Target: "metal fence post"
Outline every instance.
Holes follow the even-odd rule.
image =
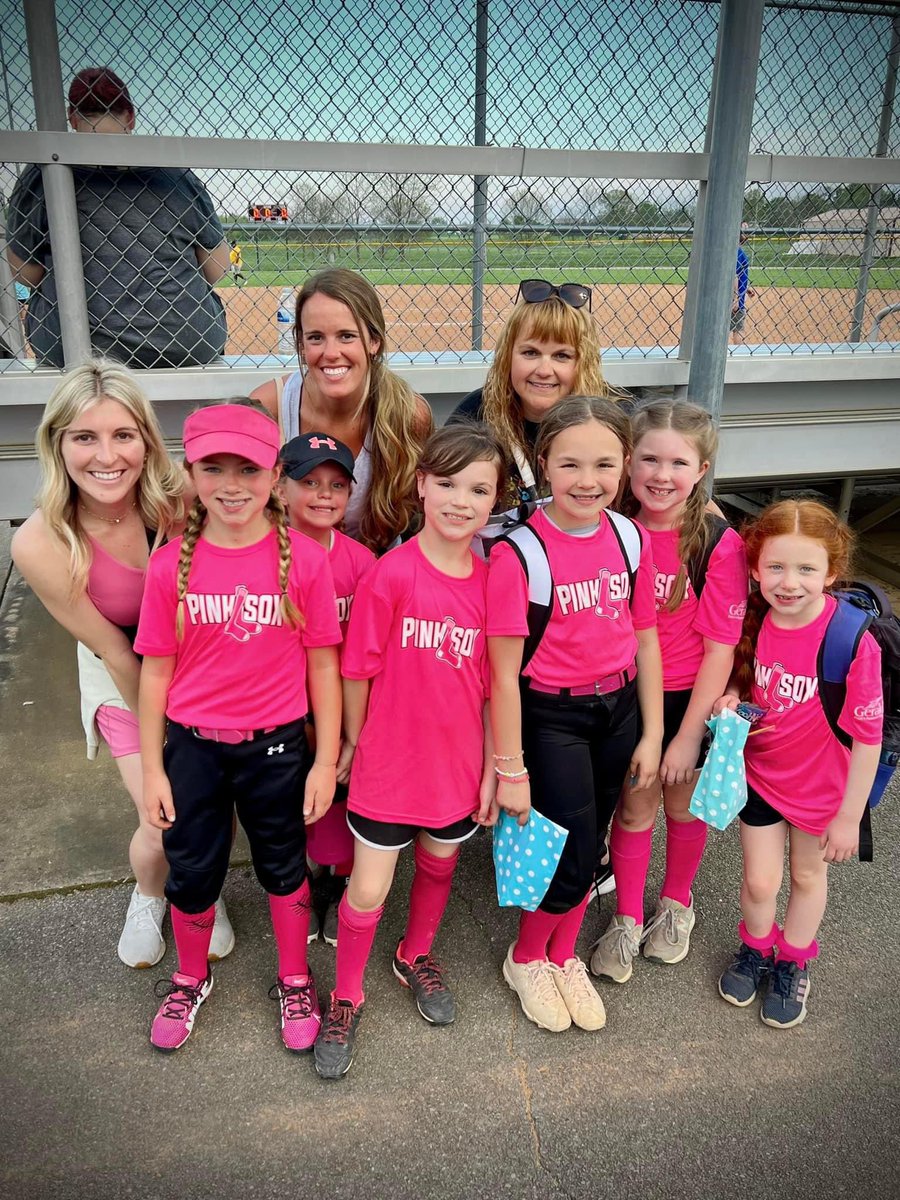
[[[721,29],[718,74],[721,84],[716,89],[704,225],[703,252],[696,278],[697,303],[688,388],[691,399],[708,409],[718,423],[727,357],[731,306],[759,57],[764,6],[764,0],[722,0],[720,16]]]
[[[872,189],[868,210],[856,294],[854,303],[849,341],[855,344],[861,340],[869,278],[872,262],[875,256],[877,223],[880,212],[880,198],[882,187],[878,185]],[[895,16],[892,21],[891,45],[888,56],[880,122],[875,157],[884,157],[888,154],[900,55],[900,17]]]
[[[484,280],[487,263],[488,176],[476,175],[473,180],[472,285],[471,306],[472,310],[471,341],[473,350],[482,350],[484,337]],[[488,16],[489,0],[476,0],[474,131],[474,143],[478,146],[486,145],[488,45]]]
[[[91,344],[86,301],[78,217],[72,169],[67,166],[46,163],[42,171],[61,336],[66,366],[72,366],[90,354]],[[26,29],[37,129],[65,131],[67,127],[54,0],[30,0],[25,6]]]
[[[682,360],[690,358],[696,320],[697,296],[697,286],[703,249],[704,229],[708,180],[699,180],[690,252],[678,356]],[[710,94],[704,138],[704,154],[710,154],[718,84],[723,22],[719,21],[717,33],[717,41],[710,85]]]

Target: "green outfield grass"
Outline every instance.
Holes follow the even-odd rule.
[[[315,271],[331,264],[361,271],[375,284],[469,285],[472,277],[472,250],[468,240],[430,237],[404,243],[372,240],[301,241],[294,232],[285,231],[292,239],[242,240],[246,284],[260,286],[296,285]],[[674,237],[664,240],[616,240],[516,239],[506,236],[489,240],[485,283],[511,285],[531,274],[598,284],[685,284],[691,243]],[[749,245],[752,286],[853,289],[857,286],[858,260],[849,256],[789,256],[791,238],[760,240]],[[869,289],[900,290],[900,259],[874,261],[869,280]],[[222,286],[232,286],[229,278]]]

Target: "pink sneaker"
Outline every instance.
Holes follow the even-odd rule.
[[[161,980],[157,985],[157,994],[166,996],[152,1023],[150,1036],[151,1044],[160,1051],[171,1052],[181,1047],[191,1034],[197,1011],[212,990],[213,980],[211,971],[203,981],[191,976],[175,972],[170,981]],[[160,983],[164,985],[164,991],[158,991]]]
[[[279,978],[270,991],[270,995],[278,998],[280,1004],[282,1041],[288,1050],[295,1053],[311,1051],[317,1038],[322,1021],[314,980],[311,974],[306,976],[299,975]]]

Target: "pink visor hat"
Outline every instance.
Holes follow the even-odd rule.
[[[183,439],[186,459],[191,464],[217,454],[235,454],[265,469],[271,469],[275,464],[281,444],[278,424],[270,417],[256,410],[240,405],[224,404],[205,407],[191,414],[185,421]]]

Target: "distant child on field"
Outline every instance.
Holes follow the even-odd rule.
[[[273,990],[280,1000],[282,1040],[287,1049],[298,1052],[311,1048],[321,1023],[315,988],[306,960],[310,902],[304,826],[325,814],[334,793],[340,733],[341,697],[337,646],[340,640],[328,555],[308,538],[289,530],[277,493],[279,436],[277,424],[265,413],[235,403],[206,407],[188,416],[184,430],[185,455],[197,494],[183,535],[151,557],[135,649],[144,656],[140,688],[140,715],[144,805],[148,822],[161,829],[170,872],[166,886],[179,962],[151,1028],[151,1043],[161,1051],[175,1051],[189,1038],[198,1009],[213,988],[207,957],[216,899],[227,872],[235,807],[248,836],[255,872],[267,892],[278,953],[278,975]],[[315,716],[318,744],[314,762],[303,729],[308,708]]]
[[[493,819],[494,775],[485,738],[488,673],[485,635],[487,567],[470,549],[473,537],[488,519],[502,481],[502,449],[484,427],[459,426],[440,429],[427,441],[415,476],[425,525],[414,538],[385,554],[358,584],[342,660],[346,703],[339,779],[349,778],[348,820],[356,841],[353,871],[340,905],[335,987],[315,1049],[316,1071],[325,1078],[340,1078],[352,1065],[357,1027],[364,1005],[363,976],[400,851],[414,842],[415,867],[406,929],[393,957],[393,973],[412,993],[421,1016],[435,1026],[455,1020],[455,1002],[441,967],[430,951],[449,897],[460,844]]]
[[[236,240],[233,240],[230,245],[229,258],[231,275],[236,285],[240,286],[238,281],[244,279],[243,268],[242,248]]]
[[[281,450],[282,476],[279,485],[291,527],[318,542],[328,553],[336,591],[337,611],[342,637],[346,633],[355,592],[360,578],[375,560],[374,554],[366,547],[346,535],[338,528],[343,520],[354,483],[352,451],[343,443],[324,433],[308,433],[293,438]],[[338,906],[352,869],[355,842],[347,824],[346,785],[339,782],[332,806],[322,819],[308,828],[307,857],[318,867],[327,868],[313,883],[314,900],[318,891],[324,893],[325,908],[321,931],[326,944],[337,945],[338,927]],[[313,911],[308,938],[313,942],[319,934],[319,918]]]
[[[739,816],[744,865],[741,898],[740,949],[718,982],[721,996],[738,1007],[748,1007],[762,989],[761,1020],[776,1028],[791,1028],[805,1020],[810,983],[807,963],[818,955],[817,933],[826,907],[828,863],[847,861],[858,852],[859,824],[877,769],[881,747],[883,706],[880,649],[870,633],[863,634],[846,679],[846,699],[838,724],[852,742],[852,750],[840,743],[828,722],[818,690],[818,659],[824,636],[838,602],[828,589],[848,572],[852,533],[828,508],[809,499],[772,504],[742,530],[751,574],[759,587],[750,596],[732,684],[715,708],[736,707],[740,698],[766,710],[746,743],[745,758],[749,800]],[[776,906],[782,882],[785,841],[789,834],[790,888],[783,928],[776,924]]]
[[[663,665],[664,729],[659,777],[646,789],[625,789],[614,818],[610,845],[617,890],[617,909],[590,962],[594,973],[624,984],[632,975],[632,962],[642,943],[645,957],[661,963],[679,963],[687,954],[695,919],[692,889],[706,843],[707,825],[690,814],[689,807],[697,771],[704,758],[705,722],[731,675],[735,643],[740,639],[748,586],[747,566],[740,537],[719,518],[708,515],[704,479],[717,448],[716,427],[707,411],[687,402],[658,401],[637,409],[632,419],[635,447],[629,468],[630,490],[623,507],[648,530],[653,562],[657,621]],[[655,914],[649,924],[644,925],[644,893],[651,853],[653,830],[660,801],[664,802],[666,829],[666,872]]]

